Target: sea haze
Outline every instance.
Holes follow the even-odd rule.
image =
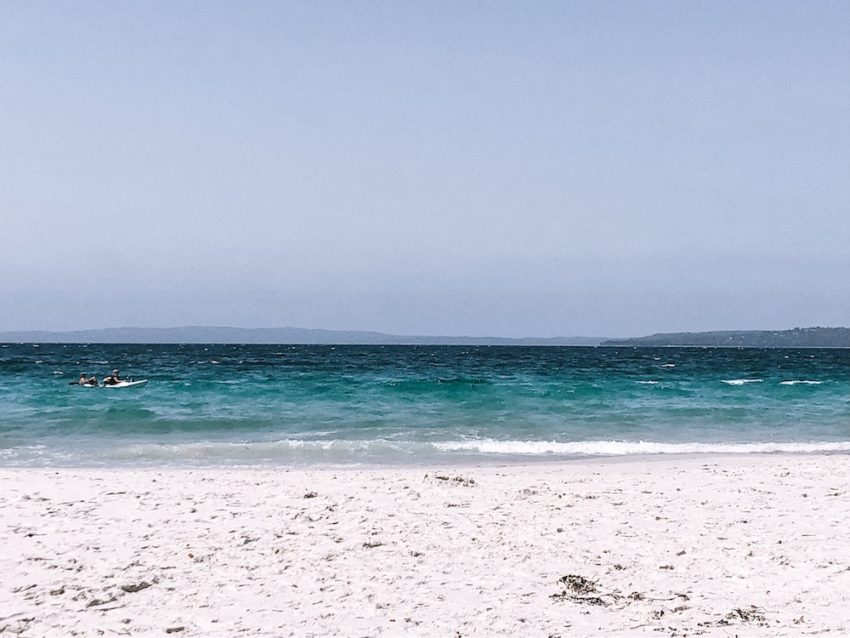
[[[850,408],[845,391],[850,383],[849,350],[478,346],[429,346],[1,344],[0,381],[5,396],[0,408],[0,465],[316,465],[458,463],[616,455],[718,452],[821,452],[850,450]],[[145,387],[120,390],[69,385],[83,372],[101,376],[118,367],[124,376],[150,379]]]

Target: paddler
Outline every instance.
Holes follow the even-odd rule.
[[[122,381],[119,375],[119,370],[116,369],[112,371],[112,374],[104,378],[103,383],[105,385],[115,385]]]
[[[93,376],[86,375],[85,373],[81,373],[79,380],[77,384],[81,386],[97,386],[97,377]]]

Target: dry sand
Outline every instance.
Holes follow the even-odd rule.
[[[155,635],[198,636],[497,636],[769,636],[850,633],[850,456],[752,456],[732,458],[711,457],[463,469],[293,470],[246,469],[162,470],[0,469],[0,634],[35,636]]]

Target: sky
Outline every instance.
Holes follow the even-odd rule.
[[[0,7],[0,330],[199,325],[377,330],[403,334],[528,336],[627,336],[667,331],[850,325],[850,2],[602,1],[564,2],[277,2],[50,2],[5,0]]]

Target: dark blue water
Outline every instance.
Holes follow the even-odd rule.
[[[652,453],[850,450],[850,350],[666,349],[535,347],[136,345],[0,344],[0,465],[240,464],[410,464],[435,461],[479,461]],[[117,366],[124,376],[150,380],[145,387],[114,389],[69,386],[83,371],[101,377]]]

